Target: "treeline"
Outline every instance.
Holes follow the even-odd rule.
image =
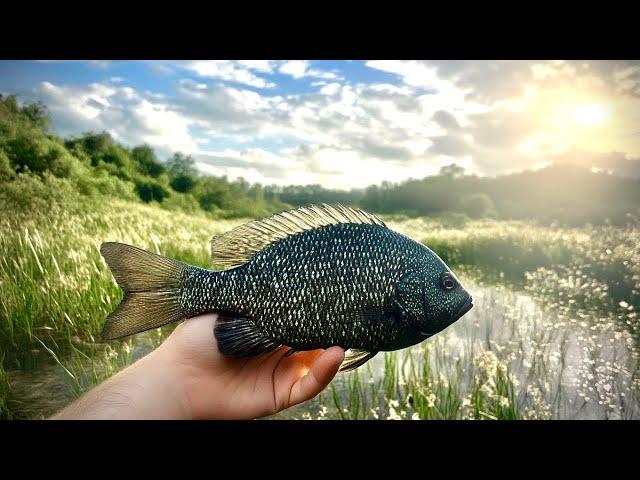
[[[595,224],[607,222],[622,224],[637,220],[640,215],[640,180],[602,173],[595,173],[583,167],[569,164],[557,164],[535,171],[527,171],[496,177],[481,177],[466,174],[461,167],[454,165],[444,166],[438,174],[420,179],[412,179],[396,184],[384,182],[380,185],[372,185],[363,190],[340,191],[328,190],[318,185],[265,188],[266,198],[276,198],[293,205],[303,205],[312,201],[339,202],[359,206],[367,210],[380,213],[400,213],[412,216],[429,216],[455,213],[472,218],[535,219],[545,223],[558,222],[568,225]]]
[[[102,195],[157,203],[165,208],[190,212],[203,211],[222,217],[259,217],[295,206],[317,203],[339,203],[360,207],[376,213],[398,213],[412,216],[454,214],[464,218],[536,219],[545,222],[557,221],[570,225],[609,222],[621,224],[638,217],[640,205],[640,180],[601,173],[594,173],[585,168],[567,164],[496,177],[481,177],[466,174],[461,167],[454,165],[443,167],[437,175],[394,184],[387,182],[362,189],[343,190],[329,189],[319,185],[265,186],[249,183],[241,179],[231,181],[224,177],[199,175],[191,156],[176,153],[161,161],[147,144],[128,148],[114,141],[108,133],[88,133],[76,138],[62,139],[48,132],[50,120],[46,107],[38,102],[19,106],[13,96],[0,97],[0,199],[10,197],[21,202],[48,194],[61,196],[62,186],[67,194]],[[51,187],[43,191],[36,179]]]
[[[192,157],[177,152],[162,162],[151,147],[144,145],[128,148],[114,141],[108,133],[87,133],[77,138],[62,139],[48,131],[51,120],[45,104],[35,103],[19,106],[14,96],[0,96],[0,182],[3,195],[13,194],[15,200],[29,203],[28,195],[54,194],[34,185],[34,176],[52,188],[65,188],[87,196],[103,195],[145,202],[155,202],[167,208],[191,212],[203,210],[220,217],[237,217],[266,215],[289,207],[275,199],[265,200],[262,185],[248,183],[242,180],[230,181],[225,177],[203,176],[198,173]]]

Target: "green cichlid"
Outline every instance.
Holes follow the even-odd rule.
[[[103,339],[115,339],[208,312],[218,312],[219,316],[214,332],[220,352],[235,356],[256,355],[286,346],[295,351],[342,346],[347,352],[341,371],[357,368],[380,351],[396,350],[419,343],[449,326],[472,308],[472,298],[444,262],[429,248],[389,228],[378,218],[361,210],[338,206],[323,205],[301,208],[242,225],[212,240],[213,265],[224,270],[203,269],[119,243],[103,243],[101,252],[125,295],[119,306],[107,319],[103,333]]]

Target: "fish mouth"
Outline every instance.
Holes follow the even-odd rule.
[[[463,306],[460,309],[456,314],[454,318],[452,323],[458,320],[468,312],[473,306],[473,300],[471,296],[470,296]]]
[[[473,306],[473,300],[471,296],[470,296],[463,306],[459,310],[448,324],[447,327],[454,323],[467,313]],[[427,338],[436,334],[439,330],[435,332],[418,331],[421,335]]]

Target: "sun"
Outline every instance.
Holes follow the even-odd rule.
[[[600,126],[606,124],[609,114],[609,109],[607,105],[601,104],[589,104],[585,105],[580,105],[575,107],[572,118],[575,123],[586,126]]]

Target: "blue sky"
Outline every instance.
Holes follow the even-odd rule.
[[[147,142],[163,159],[177,151],[192,155],[202,172],[267,183],[286,184],[316,183],[335,188],[361,187],[386,180],[395,181],[435,174],[443,164],[457,163],[473,174],[491,175],[544,166],[550,162],[565,159],[596,165],[601,158],[637,158],[640,154],[640,62],[598,61],[258,61],[0,61],[0,94],[16,93],[20,101],[42,100],[49,108],[53,119],[52,130],[61,135],[77,135],[87,131],[106,131],[128,147]]]

